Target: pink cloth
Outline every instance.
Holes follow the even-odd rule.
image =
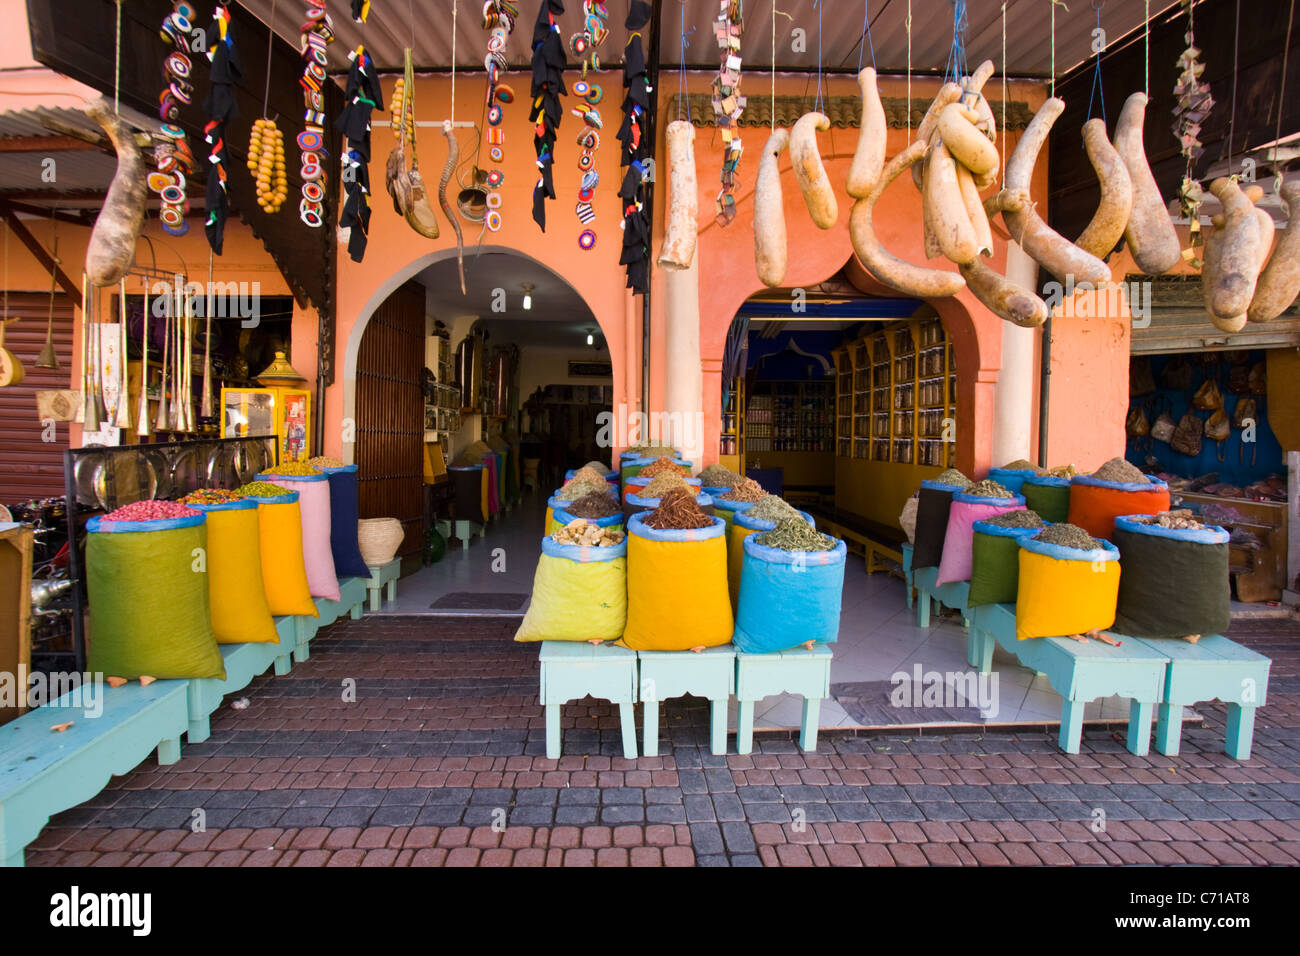
[[[992,499],[993,503],[988,504],[963,501],[960,495],[955,495],[950,511],[936,584],[944,584],[969,580],[971,576],[974,523],[1009,511],[1024,510],[1023,497],[1012,503],[1008,503],[1006,499]]]
[[[487,454],[482,460],[488,473],[489,487],[488,501],[490,514],[495,515],[501,510],[499,490],[499,475],[500,457],[495,454]]]

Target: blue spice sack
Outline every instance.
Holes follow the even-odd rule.
[[[841,612],[842,592],[847,551],[845,542],[837,541],[834,550],[819,552],[791,552],[758,544],[752,534],[743,541],[744,555],[740,581],[736,626],[731,640],[744,653],[773,653],[793,648],[808,642],[831,643],[837,640]]]

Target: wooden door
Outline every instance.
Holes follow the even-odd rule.
[[[394,292],[375,312],[364,330],[358,354],[357,377],[357,456],[359,487],[359,514],[361,518],[394,517],[402,522],[405,534],[398,556],[418,555],[423,541],[423,465],[424,403],[420,383],[425,353],[425,299],[423,287],[410,282]]]

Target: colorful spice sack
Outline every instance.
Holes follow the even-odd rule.
[[[1031,511],[1014,511],[1005,513],[1004,518],[1024,514],[1026,523],[1032,518],[1037,524],[1016,527],[987,521],[977,521],[973,524],[972,559],[968,605],[972,607],[999,603],[1014,603],[1017,597],[1019,576],[1019,543],[1022,538],[1035,536],[1042,530],[1043,522]]]
[[[330,520],[330,546],[336,574],[339,578],[350,577],[369,578],[370,572],[360,552],[358,538],[359,499],[358,466],[354,465],[319,466],[329,482]]]
[[[1020,492],[1025,499],[1026,507],[1038,513],[1045,521],[1055,523],[1069,521],[1071,490],[1071,478],[1046,475],[1033,475],[1024,479]]]
[[[298,492],[281,489],[279,494],[259,495],[250,491],[250,485],[239,490],[258,503],[259,545],[264,590],[269,609],[274,616],[299,614],[314,617],[320,616],[309,591],[304,561],[302,538],[302,521]],[[265,488],[256,490],[275,489],[279,487],[266,482],[255,482]]]
[[[514,639],[519,642],[550,640],[569,641],[616,640],[623,636],[628,606],[627,590],[628,542],[606,547],[586,547],[561,544],[549,536],[542,539],[542,551],[535,574],[531,602]]]
[[[937,479],[923,481],[919,492],[912,566],[913,570],[938,566],[941,560],[953,494],[972,483],[953,468],[940,474]]]
[[[1024,508],[1024,498],[1018,495],[999,497],[971,494],[965,491],[958,491],[953,496],[945,533],[944,543],[936,583],[942,584],[969,580],[971,575],[974,522],[1006,512]],[[978,488],[982,483],[970,487]]]
[[[1102,540],[1096,542],[1099,547],[1083,550],[1029,537],[1020,539],[1019,574],[1016,603],[1016,631],[1018,640],[1082,634],[1094,629],[1105,630],[1114,625],[1120,577],[1120,552],[1112,543]]]
[[[747,511],[734,513],[733,520],[727,530],[727,567],[728,589],[733,612],[738,609],[739,594],[744,558],[744,542],[747,537],[756,533],[773,531],[777,526],[779,521],[756,519],[749,515]],[[812,515],[801,511],[796,514],[815,529],[815,520]]]
[[[330,482],[328,476],[323,474],[285,474],[282,468],[260,476],[299,493],[302,529],[302,547],[309,592],[314,597],[338,601],[341,597],[331,546]]]
[[[734,628],[734,620],[727,596],[725,527],[721,518],[713,518],[707,528],[654,530],[644,524],[645,514],[634,514],[628,522],[628,611],[623,643],[633,650],[687,650],[697,646],[717,646],[730,642]]]
[[[210,621],[208,575],[204,556],[207,548],[204,514],[171,502],[141,502],[87,523],[86,574],[90,608],[88,662],[89,671],[130,679],[146,676],[162,679],[225,678],[224,664]],[[145,514],[174,515],[141,520],[131,519]]]
[[[1122,515],[1151,514],[1169,510],[1170,500],[1168,484],[1148,477],[1123,459],[1112,459],[1091,475],[1079,475],[1071,479],[1069,522],[1082,528],[1094,537],[1109,539],[1113,532],[1115,518]]]
[[[743,541],[743,561],[733,642],[740,651],[747,653],[770,653],[789,649],[809,642],[830,643],[837,640],[841,611],[841,601],[847,552],[845,542],[833,539],[833,549],[814,551],[789,551],[759,543],[771,533],[748,535]],[[786,519],[790,524],[800,519]]]
[[[220,503],[191,505],[206,515],[207,567],[212,628],[218,643],[278,642],[279,638],[265,594],[261,564],[259,536],[258,503],[250,498]]]
[[[1137,637],[1168,638],[1226,633],[1230,624],[1229,532],[1218,526],[1204,526],[1198,529],[1168,529],[1142,521],[1150,516],[1128,516],[1115,519],[1114,542],[1122,555],[1124,569],[1119,586],[1115,627],[1121,633]]]

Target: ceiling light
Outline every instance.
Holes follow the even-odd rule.
[[[592,333],[588,332],[586,336],[586,343],[589,347],[594,344],[594,338]]]
[[[530,282],[523,285],[524,291],[524,295],[522,304],[523,310],[531,310],[532,304],[532,300],[531,293],[534,287]]]

